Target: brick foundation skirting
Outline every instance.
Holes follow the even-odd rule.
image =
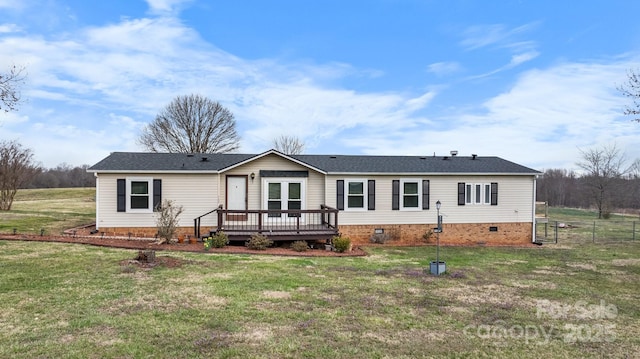
[[[443,224],[443,231],[440,235],[440,244],[484,245],[525,245],[531,243],[532,233],[532,223],[485,223],[483,224]],[[432,244],[436,242],[436,235],[433,231],[434,224],[404,224],[402,225],[340,225],[339,230],[342,235],[350,238],[353,245],[364,245],[373,243],[372,237],[376,238],[378,243],[383,242],[388,245],[411,245]],[[106,227],[97,229],[106,236],[122,236],[154,238],[158,230],[154,227]],[[194,227],[180,227],[175,235],[193,236]],[[200,232],[204,234],[209,232],[209,227],[202,227]],[[378,229],[382,229],[383,233],[375,234]]]
[[[490,223],[486,224],[443,224],[443,230],[440,236],[440,244],[485,245],[523,245],[530,244],[532,239],[532,223]],[[403,225],[340,225],[339,230],[342,235],[350,238],[355,245],[369,244],[373,242],[372,238],[383,240],[385,244],[394,245],[416,245],[428,243],[432,244],[436,242],[436,235],[433,231],[434,224],[405,224]],[[376,234],[376,230],[385,232]]]

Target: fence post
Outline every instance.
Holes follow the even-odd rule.
[[[593,222],[592,238],[592,242],[595,243],[595,237],[596,225],[596,221]]]
[[[634,240],[636,239],[635,235],[636,231],[636,223],[637,222],[633,221],[633,232],[632,239]]]
[[[555,244],[559,243],[558,242],[558,221],[555,221]]]

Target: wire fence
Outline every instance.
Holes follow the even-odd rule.
[[[640,240],[640,221],[593,220],[595,221],[559,221],[549,220],[548,223],[536,223],[536,239],[541,242],[563,243],[564,242],[585,242],[589,241],[595,243],[601,242],[624,241],[631,241]]]

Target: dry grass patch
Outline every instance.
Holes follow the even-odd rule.
[[[614,259],[611,263],[616,266],[631,266],[640,265],[640,258],[630,258],[628,259]]]
[[[576,268],[580,269],[596,271],[596,267],[594,264],[588,263],[567,263],[567,267],[568,266],[572,268]]]
[[[280,291],[273,291],[267,290],[262,292],[262,296],[269,299],[289,299],[291,298],[291,294],[290,292]]]
[[[496,284],[490,284],[478,286],[471,286],[460,283],[453,287],[442,288],[433,292],[433,294],[457,301],[457,302],[469,305],[474,305],[487,303],[495,305],[502,305],[506,303],[517,303],[522,302],[522,299],[515,289],[512,287]]]

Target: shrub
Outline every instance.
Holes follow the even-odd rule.
[[[430,242],[430,241],[433,236],[434,232],[430,229],[424,233],[422,237],[426,242]]]
[[[183,211],[183,206],[177,206],[170,200],[164,200],[158,207],[156,222],[159,240],[157,244],[168,243],[172,239],[176,231],[178,223],[178,218]]]
[[[388,233],[374,233],[370,238],[370,242],[373,243],[383,244],[389,240],[391,239],[391,235]]]
[[[217,233],[213,236],[208,237],[204,241],[204,246],[206,250],[208,250],[213,247],[214,248],[221,248],[225,246],[229,243],[228,235],[221,231]]]
[[[349,238],[340,236],[336,236],[332,238],[332,242],[334,247],[337,252],[344,252],[349,249],[351,242]]]
[[[258,233],[251,235],[251,239],[247,242],[247,246],[249,249],[260,250],[264,250],[273,245],[273,241],[269,239],[268,238],[268,237],[262,234]]]
[[[297,252],[303,252],[307,250],[308,249],[308,245],[306,241],[296,241],[291,244],[291,249]]]

